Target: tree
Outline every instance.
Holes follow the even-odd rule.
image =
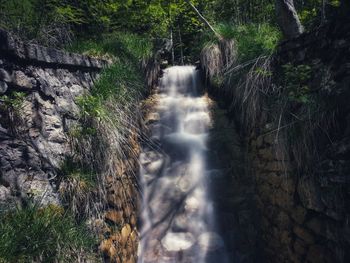
[[[221,38],[221,36],[219,35],[208,21],[199,11],[190,1],[191,0],[185,0],[196,13],[200,19],[218,38]]]
[[[303,34],[303,27],[300,22],[298,15],[294,6],[294,4],[293,0],[276,0],[276,9],[277,21],[283,33],[285,38],[293,38],[299,36],[302,32]]]

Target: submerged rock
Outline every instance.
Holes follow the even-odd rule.
[[[177,233],[170,232],[166,234],[166,235],[161,241],[161,243],[165,250],[169,252],[177,252],[187,250],[191,248],[194,244],[195,240],[192,234],[188,233],[181,232]]]

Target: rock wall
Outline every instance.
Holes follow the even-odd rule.
[[[117,263],[137,263],[137,257],[139,237],[137,224],[139,207],[139,188],[136,182],[136,178],[139,168],[138,158],[140,151],[139,135],[135,129],[127,144],[132,147],[126,147],[131,151],[125,151],[125,155],[123,159],[119,161],[116,175],[108,177],[107,194],[107,208],[104,214],[104,219],[106,224],[101,223],[106,227],[101,232],[101,239],[100,248],[106,262]]]
[[[349,193],[350,147],[350,110],[348,101],[350,97],[350,69],[349,65],[350,51],[350,17],[339,17],[336,21],[325,25],[312,32],[304,34],[298,38],[282,43],[273,59],[272,70],[275,76],[283,74],[283,65],[289,64],[293,66],[308,65],[313,70],[307,84],[312,93],[318,93],[323,102],[334,114],[331,126],[319,126],[320,135],[312,149],[318,156],[311,156],[301,153],[304,158],[298,162],[311,163],[311,169],[301,169],[292,150],[292,145],[286,144],[281,148],[278,126],[278,118],[272,118],[268,107],[262,107],[262,111],[255,114],[259,117],[256,127],[246,133],[241,116],[246,116],[240,107],[234,107],[241,104],[224,89],[211,87],[207,90],[218,102],[222,102],[231,118],[236,120],[235,134],[241,134],[243,143],[249,152],[245,166],[251,169],[242,177],[252,181],[255,199],[257,222],[261,227],[256,236],[263,252],[262,257],[258,260],[247,262],[350,262]],[[231,174],[232,184],[245,185]],[[288,109],[292,113],[297,113],[300,103]],[[302,135],[293,139],[296,143],[302,139]],[[290,128],[286,126],[282,130],[290,133]],[[310,132],[305,129],[302,133]]]
[[[50,204],[62,205],[62,197],[59,193],[60,189],[60,179],[64,162],[76,154],[71,132],[81,125],[80,121],[81,115],[78,103],[78,97],[89,93],[101,71],[109,62],[45,47],[25,43],[4,31],[0,30],[0,212],[11,207],[25,204],[31,199],[39,202],[43,205]],[[92,225],[96,231],[101,242],[100,248],[106,262],[136,262],[138,238],[136,226],[137,220],[137,206],[139,197],[136,182],[136,174],[138,170],[139,132],[135,129],[127,142],[129,151],[124,151],[124,155],[115,166],[116,173],[106,179],[106,204],[95,204],[98,206],[102,205],[101,214],[89,219],[88,223]],[[158,64],[153,60],[145,64],[145,74],[150,84],[154,82],[159,69]]]
[[[54,182],[63,161],[71,151],[68,135],[69,129],[78,123],[79,115],[79,109],[76,103],[78,97],[88,92],[106,62],[79,55],[39,46],[26,44],[13,37],[5,31],[0,30],[0,182],[0,207],[6,205],[17,203],[32,197],[46,203],[59,203],[56,186]]]
[[[319,155],[312,164],[312,172],[298,169],[293,157],[287,159],[278,153],[277,132],[272,132],[268,122],[261,123],[259,128],[255,130],[249,143],[250,147],[256,181],[256,190],[257,202],[262,215],[261,220],[265,245],[265,250],[268,262],[349,262],[350,258],[349,222],[350,210],[348,204],[350,200],[349,191],[349,177],[348,172],[350,168],[349,156],[350,150],[349,146],[350,140],[349,126],[350,114],[348,103],[350,83],[350,72],[348,63],[350,56],[350,22],[347,18],[327,25],[314,32],[302,35],[301,37],[281,44],[276,59],[274,67],[279,73],[280,66],[289,63],[296,65],[311,65],[313,73],[309,83],[310,89],[321,90],[324,101],[333,107],[335,114],[334,121],[337,125],[328,131],[326,127],[320,127],[327,135],[328,139],[319,138],[317,147],[319,151]],[[305,163],[309,160],[306,154]],[[327,83],[322,81],[327,78]]]
[[[220,104],[212,101],[210,108],[213,122],[212,127],[209,132],[209,146],[208,167],[212,168],[210,175],[210,183],[215,212],[215,218],[218,224],[220,232],[225,242],[229,258],[229,262],[261,262],[260,236],[259,219],[259,215],[255,201],[255,190],[254,183],[249,164],[248,148],[246,146],[244,138],[239,134],[235,121],[230,117],[225,108],[219,106]]]

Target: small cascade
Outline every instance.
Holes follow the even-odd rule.
[[[151,143],[143,148],[140,158],[140,174],[143,191],[143,201],[142,206],[139,255],[138,263],[161,262],[191,262],[195,263],[208,262],[227,262],[224,242],[217,230],[214,217],[214,210],[211,199],[208,183],[209,170],[206,164],[208,131],[211,124],[211,119],[209,111],[209,101],[208,97],[198,92],[199,84],[198,70],[191,66],[177,66],[166,69],[157,90],[158,98],[152,121],[149,125],[151,132]]]

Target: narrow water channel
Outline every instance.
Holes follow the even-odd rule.
[[[207,146],[208,134],[211,123],[208,97],[200,92],[199,74],[195,67],[189,66],[177,66],[166,69],[157,90],[158,98],[154,113],[155,117],[151,127],[151,143],[143,148],[140,158],[140,174],[143,190],[141,238],[138,263],[163,262],[223,263],[227,262],[224,242],[218,233],[214,217],[213,205],[208,183],[209,168],[206,161],[208,150]]]

